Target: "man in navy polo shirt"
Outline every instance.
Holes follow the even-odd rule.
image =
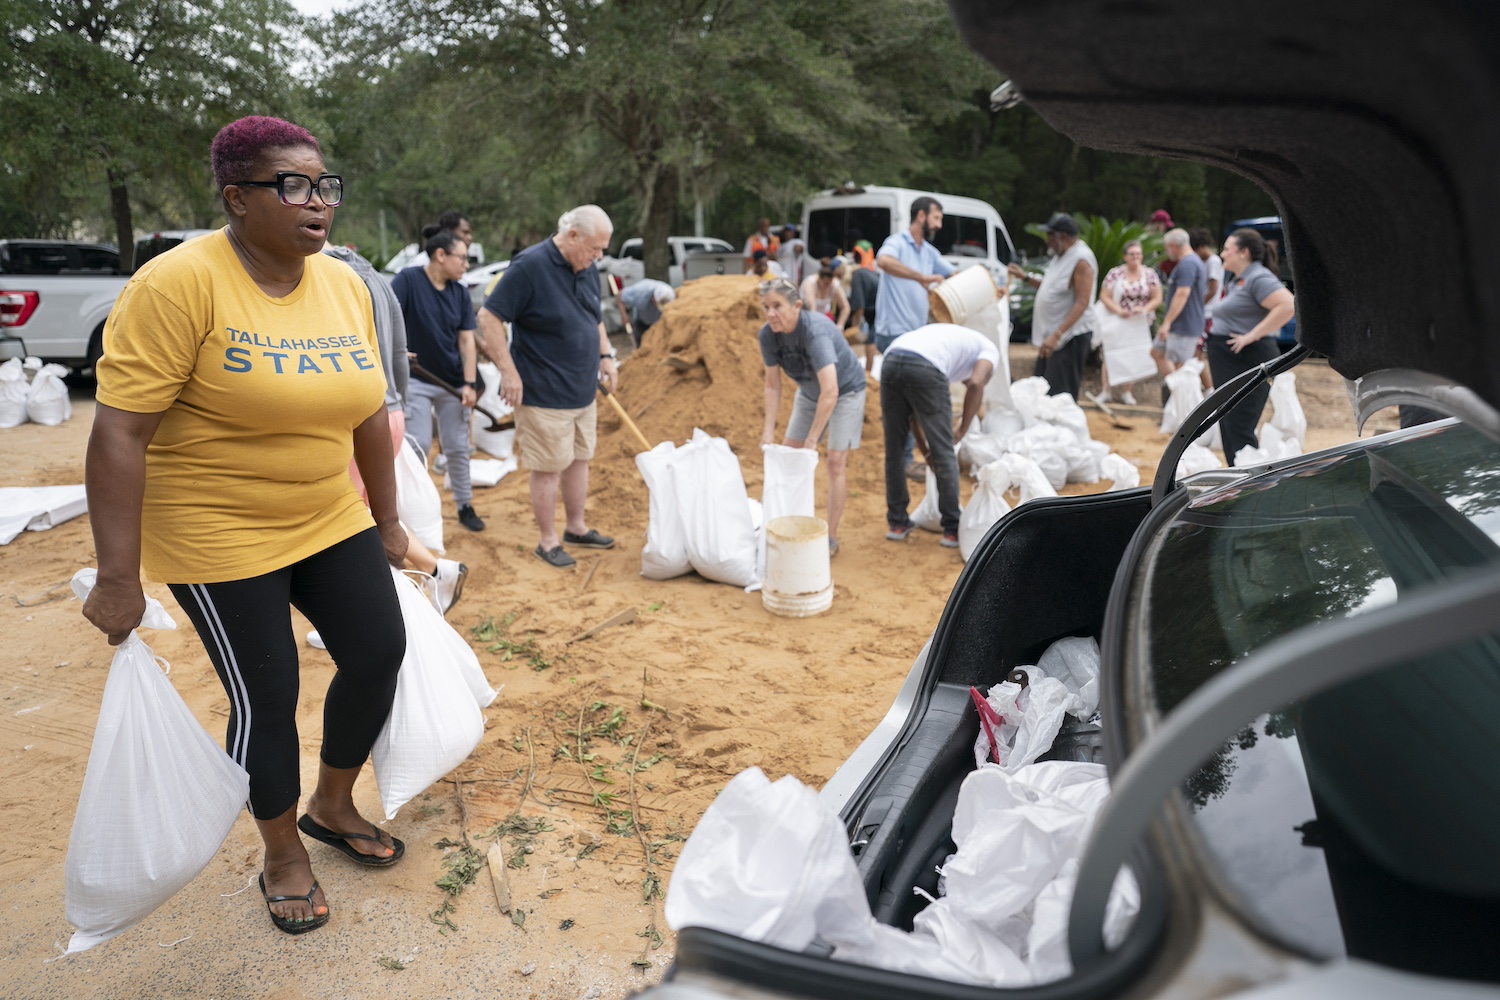
[[[501,397],[515,409],[517,453],[529,473],[530,496],[540,535],[536,556],[557,569],[577,565],[562,547],[611,548],[615,541],[586,526],[585,505],[588,489],[588,465],[595,448],[597,386],[602,373],[613,393],[618,379],[615,357],[602,321],[597,263],[609,246],[613,225],[605,212],[594,204],[564,212],[552,237],[517,254],[478,314],[485,350],[501,370]],[[555,524],[556,502],[561,491],[567,521],[560,541]],[[509,346],[502,321],[512,326]]]

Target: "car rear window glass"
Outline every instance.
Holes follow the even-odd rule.
[[[809,254],[816,258],[852,253],[855,242],[861,239],[868,240],[877,250],[891,234],[891,209],[883,206],[863,206],[820,209],[810,212],[806,242]]]
[[[112,273],[119,269],[119,255],[116,251],[99,247],[79,247],[77,268],[81,271]]]
[[[988,224],[982,219],[949,213],[944,213],[942,226],[932,239],[933,244],[943,255],[971,256],[983,258],[988,256]]]
[[[1327,958],[1344,954],[1418,971],[1464,968],[1479,949],[1464,950],[1468,936],[1500,928],[1500,775],[1492,749],[1500,742],[1500,637],[1499,633],[1345,683],[1245,725],[1185,786],[1182,793],[1212,864],[1248,915],[1296,947]],[[1444,423],[1297,465],[1199,497],[1157,538],[1144,566],[1143,593],[1127,648],[1148,651],[1149,681],[1159,712],[1166,713],[1214,675],[1305,624],[1370,612],[1422,586],[1500,562],[1500,447],[1464,425]]]
[[[13,243],[7,246],[6,273],[25,275],[36,275],[59,274],[70,267],[70,248],[63,246],[40,244]]]

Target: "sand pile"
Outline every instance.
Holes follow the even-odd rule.
[[[622,367],[619,400],[652,444],[667,440],[683,443],[696,427],[726,439],[739,458],[751,496],[758,496],[762,473],[759,451],[764,402],[764,368],[756,335],[764,322],[757,294],[757,278],[743,276],[712,276],[695,280],[680,287],[677,299],[663,310],[662,319],[647,332],[642,345]],[[632,460],[638,445],[608,404],[601,403],[599,414],[600,445],[593,467],[604,502],[615,511],[633,490],[643,519],[647,497]],[[868,394],[863,443],[859,459],[851,463],[851,487],[883,489],[878,391],[872,383]],[[797,386],[784,378],[777,436],[783,438]]]

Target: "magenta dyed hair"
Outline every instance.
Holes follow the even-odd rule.
[[[212,141],[210,151],[212,168],[216,185],[220,190],[232,183],[251,179],[260,154],[267,149],[294,147],[309,147],[321,154],[321,149],[316,138],[301,126],[278,118],[266,116],[246,116],[221,128]]]

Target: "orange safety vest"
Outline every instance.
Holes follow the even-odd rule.
[[[773,234],[763,239],[758,232],[751,237],[750,244],[750,252],[752,256],[756,250],[765,250],[769,259],[775,259],[780,247],[779,238]]]
[[[852,256],[857,265],[861,268],[872,271],[876,269],[875,257],[876,255],[873,248],[866,250],[855,246],[852,252]]]

